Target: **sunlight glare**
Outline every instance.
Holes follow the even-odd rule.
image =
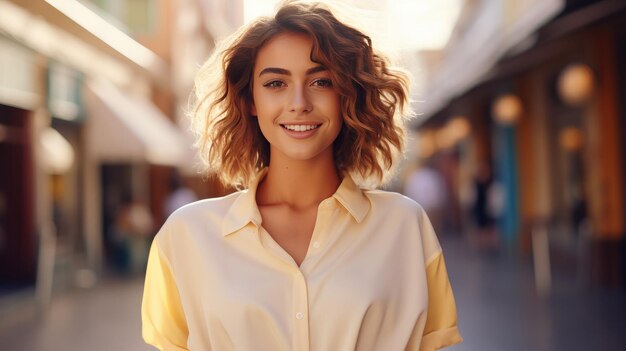
[[[448,41],[461,11],[464,0],[440,0],[436,1],[420,0],[397,0],[369,1],[344,0],[329,2],[333,4],[354,6],[359,13],[369,14],[370,18],[360,19],[361,28],[369,28],[372,32],[368,34],[385,45],[403,51],[435,50],[442,49]],[[271,15],[280,0],[244,0],[244,23],[248,23],[259,16]]]

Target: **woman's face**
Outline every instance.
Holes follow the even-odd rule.
[[[262,135],[269,141],[271,158],[280,157],[296,160],[310,160],[321,157],[333,157],[333,143],[341,130],[342,122],[340,115],[340,99],[327,69],[310,59],[312,41],[307,35],[286,32],[277,35],[268,41],[258,52],[253,73],[253,91],[252,115],[257,116]]]

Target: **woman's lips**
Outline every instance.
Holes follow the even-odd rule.
[[[286,134],[292,138],[301,139],[309,138],[317,132],[321,124],[281,124],[281,127]]]

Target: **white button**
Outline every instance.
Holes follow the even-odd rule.
[[[295,317],[297,318],[295,319],[302,320],[304,318],[304,314],[300,312],[298,312],[299,313],[296,313]]]
[[[316,240],[313,244],[313,247],[316,249],[320,247],[320,243],[317,241]]]

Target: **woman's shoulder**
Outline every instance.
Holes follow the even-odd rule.
[[[426,212],[422,206],[411,198],[396,192],[377,190],[371,190],[365,192],[372,204],[372,212],[373,218],[385,221],[389,221],[397,223],[413,223],[413,227],[403,227],[403,233],[408,234],[417,233],[422,243],[424,253],[424,257],[430,259],[441,250],[436,234]],[[415,228],[415,231],[407,231],[406,228]]]
[[[241,195],[241,191],[239,191],[220,197],[210,198],[198,200],[183,206],[174,211],[167,219],[165,225],[169,227],[183,225],[194,222],[203,221],[208,221],[216,224],[221,221],[237,199]]]
[[[221,237],[223,219],[241,194],[241,192],[236,192],[225,196],[199,200],[183,206],[172,213],[167,219],[154,238],[159,244],[160,248],[168,252],[184,248],[188,249],[197,246],[198,241],[208,240]]]
[[[371,190],[364,190],[364,194],[368,197],[374,208],[378,207],[382,207],[392,211],[397,210],[407,210],[416,213],[423,211],[422,206],[412,199],[402,194],[396,192],[376,189]]]

